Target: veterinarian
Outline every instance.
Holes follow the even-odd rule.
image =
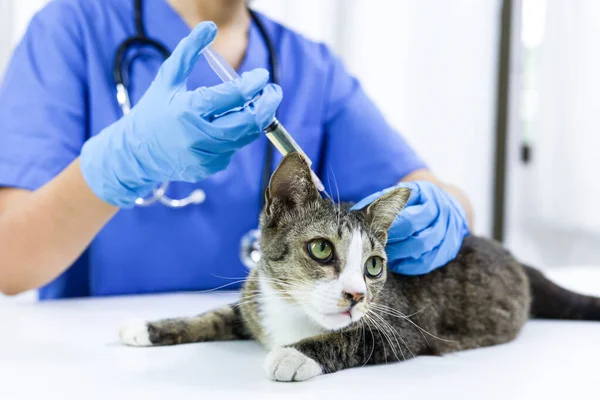
[[[329,48],[308,40],[262,15],[250,13],[244,0],[156,0],[143,7],[141,1],[117,0],[54,0],[34,16],[8,67],[0,91],[0,291],[10,295],[39,287],[39,299],[207,289],[220,286],[247,273],[239,258],[239,240],[257,225],[265,181],[281,159],[260,131],[276,114],[314,163],[313,168],[333,196],[365,206],[381,195],[381,191],[399,184],[413,190],[408,205],[392,227],[387,248],[392,271],[403,274],[424,274],[454,258],[468,230],[472,209],[461,191],[438,180],[398,133],[388,125],[377,108]],[[214,40],[213,48],[242,73],[242,78],[223,85],[198,53]],[[162,194],[160,184],[171,182]],[[245,104],[259,94],[252,107]]]

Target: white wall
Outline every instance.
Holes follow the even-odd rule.
[[[283,22],[313,39],[323,41],[333,47],[345,60],[350,70],[358,76],[369,93],[393,125],[399,129],[439,176],[463,188],[473,202],[476,216],[476,231],[485,235],[491,231],[493,140],[494,109],[500,0],[418,0],[254,0],[253,7]],[[28,19],[47,0],[13,1],[13,20],[11,44],[15,43],[26,28]],[[11,0],[0,0],[4,4]]]
[[[2,76],[5,68],[5,65],[9,57],[12,47],[11,39],[13,30],[12,23],[12,2],[8,0],[0,0],[0,71],[0,77]]]
[[[440,177],[465,189],[475,208],[477,233],[489,234],[491,230],[492,178],[496,72],[499,31],[500,1],[452,0],[400,0],[396,1],[378,0],[317,1],[291,0],[284,2],[273,0],[256,0],[251,4],[258,9],[315,39],[321,40],[333,46],[363,83],[367,90],[393,125],[402,132]]]
[[[19,41],[26,29],[30,19],[33,14],[47,3],[49,0],[29,0],[25,1],[9,0],[0,0],[0,77],[9,59],[13,48]]]
[[[600,181],[597,174],[600,169],[598,124],[600,81],[600,57],[597,50],[600,45],[600,2],[593,0],[582,0],[575,2],[568,0],[523,0],[524,5],[522,42],[524,46],[516,56],[521,58],[521,70],[528,54],[530,64],[526,74],[516,73],[514,90],[519,91],[510,132],[512,153],[509,159],[510,177],[510,194],[508,210],[507,244],[514,253],[531,264],[543,266],[600,265],[600,209],[598,205],[600,194]],[[520,162],[517,150],[523,137],[530,142],[533,150],[531,163],[525,165]]]
[[[15,0],[13,7],[13,32],[12,41],[15,45],[24,33],[28,25],[30,19],[32,15],[46,4],[49,0],[30,0],[22,1]]]

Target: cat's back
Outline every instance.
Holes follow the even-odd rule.
[[[396,274],[389,272],[386,284],[386,290],[401,288],[423,291],[430,295],[437,291],[439,296],[449,295],[455,292],[469,294],[470,290],[498,288],[506,289],[510,286],[516,288],[519,293],[527,290],[528,285],[527,278],[520,263],[505,249],[495,241],[469,234],[464,240],[460,250],[455,259],[444,266],[424,275],[411,276]]]
[[[529,283],[522,267],[514,257],[497,243],[485,238],[470,235],[464,239],[463,244],[456,258],[445,266],[421,276],[406,276],[390,273],[384,290],[380,295],[380,301],[390,307],[400,307],[403,314],[417,313],[411,319],[430,330],[437,332],[436,336],[459,339],[458,348],[453,348],[448,351],[506,342],[513,338],[528,318],[530,303]]]

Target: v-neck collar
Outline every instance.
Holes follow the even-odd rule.
[[[146,30],[149,37],[162,43],[172,52],[180,40],[187,36],[192,31],[188,25],[166,0],[159,0],[144,8],[144,15]],[[239,74],[258,67],[267,68],[268,52],[261,38],[260,32],[251,18],[248,33],[248,40],[246,50],[240,66],[237,70]],[[195,69],[190,76],[188,83],[189,89],[201,86],[211,86],[220,83],[219,79],[216,75],[210,68],[205,60],[201,58],[198,63]]]

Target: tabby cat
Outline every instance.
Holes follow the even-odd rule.
[[[150,346],[223,340],[255,339],[270,349],[265,365],[267,375],[277,381],[301,381],[320,375],[358,366],[406,360],[419,355],[437,355],[512,341],[529,317],[600,320],[600,299],[572,293],[551,283],[539,272],[518,262],[496,242],[469,235],[456,258],[444,267],[422,276],[404,276],[386,272],[385,244],[389,227],[407,202],[410,192],[405,187],[391,191],[362,210],[348,210],[322,197],[313,184],[309,167],[301,156],[292,154],[285,157],[271,178],[261,219],[261,237],[262,260],[246,280],[239,302],[194,317],[169,319],[153,322],[127,324],[120,332],[121,342],[134,346]]]

